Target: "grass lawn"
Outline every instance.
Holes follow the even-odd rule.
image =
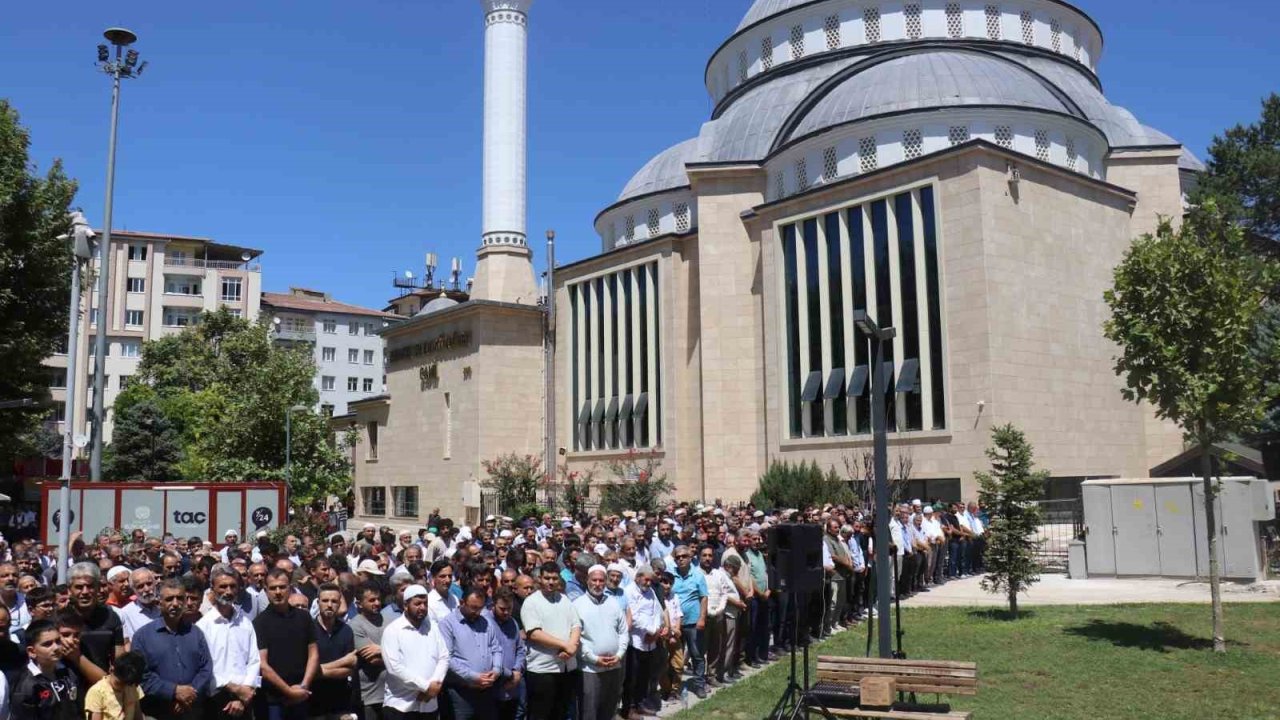
[[[955,709],[973,710],[976,720],[1022,719],[1049,720],[1157,719],[1210,718],[1217,720],[1280,718],[1280,603],[1226,605],[1227,654],[1216,657],[1212,651],[1209,607],[1197,605],[1128,605],[1030,608],[1016,621],[1005,620],[1001,612],[955,608],[903,610],[904,648],[909,658],[974,661],[978,664],[979,690],[976,697],[950,699]],[[759,720],[771,710],[786,682],[787,662],[780,663],[675,716],[679,720]],[[865,624],[816,645],[810,654],[865,655]],[[934,702],[932,695],[919,698],[924,702]]]

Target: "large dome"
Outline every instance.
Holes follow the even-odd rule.
[[[740,31],[762,20],[785,11],[793,7],[812,1],[813,0],[755,0],[739,24],[736,31]]]

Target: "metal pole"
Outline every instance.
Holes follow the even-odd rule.
[[[891,586],[889,521],[887,443],[884,393],[880,390],[880,376],[882,372],[883,339],[879,336],[873,336],[874,351],[870,375],[872,425],[874,437],[875,503],[875,560],[876,566],[879,657],[892,658],[891,627],[889,623]]]
[[[116,45],[116,69],[112,71],[112,102],[102,239],[99,245],[99,257],[98,322],[95,339],[94,359],[93,416],[90,479],[95,482],[102,480],[102,458],[105,412],[105,361],[107,342],[108,307],[111,255],[111,235],[114,181],[121,72],[119,66],[123,47]]]
[[[70,491],[74,450],[75,417],[77,388],[78,324],[80,309],[81,260],[73,255],[73,266],[69,304],[69,324],[67,354],[67,372],[64,434],[59,499],[57,582],[63,584],[67,583],[70,524]]]
[[[286,446],[285,450],[286,460],[286,464],[285,471],[287,488],[291,490],[291,420],[293,412],[292,409],[286,410]]]
[[[544,341],[545,405],[545,427],[544,468],[548,475],[548,486],[556,482],[557,460],[556,425],[555,420],[555,370],[554,355],[556,324],[556,308],[554,278],[555,266],[555,255],[554,248],[555,234],[554,230],[548,230],[546,235],[547,241],[547,295],[546,324]]]

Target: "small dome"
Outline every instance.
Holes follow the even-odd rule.
[[[842,81],[814,103],[789,134],[788,140],[805,136],[840,124],[896,112],[968,106],[993,106],[1022,107],[1080,116],[1080,112],[1066,102],[1056,89],[1024,67],[1003,58],[976,52],[947,50],[912,54],[894,58],[859,71]]]
[[[420,311],[415,314],[415,318],[423,316],[458,305],[458,302],[449,298],[442,292],[439,296],[426,303]]]
[[[697,160],[698,138],[693,138],[666,149],[653,158],[633,176],[619,196],[617,201],[623,201],[634,197],[688,185],[689,180],[685,170],[686,163]]]

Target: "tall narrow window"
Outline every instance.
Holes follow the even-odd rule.
[[[823,182],[832,182],[838,175],[838,161],[836,147],[826,147],[823,152]]]
[[[1053,19],[1050,24],[1051,42],[1051,46],[1054,52],[1062,53],[1061,36],[1061,25],[1059,20]]]
[[[656,237],[660,232],[660,212],[658,208],[650,208],[648,212],[647,223],[648,236],[651,238]]]
[[[761,39],[761,63],[763,71],[767,71],[773,68],[773,44],[771,36],[767,36]]]
[[[859,141],[859,148],[860,170],[864,173],[872,171],[878,168],[877,147],[875,136],[861,138]]]
[[[912,160],[921,157],[923,146],[921,130],[916,129],[905,130],[903,140],[904,154],[905,160]]]
[[[998,5],[992,5],[990,4],[985,6],[985,12],[987,36],[989,40],[998,41],[1002,39],[1001,11]]]
[[[839,15],[832,15],[825,18],[824,23],[824,32],[826,43],[826,47],[828,51],[835,50],[841,46],[841,25]]]
[[[1013,137],[1011,127],[1007,125],[997,125],[994,133],[996,144],[1002,147],[1011,149],[1013,144]]]
[[[921,5],[918,3],[907,3],[904,8],[906,31],[908,39],[917,40],[922,37],[922,16]]]
[[[792,61],[800,59],[805,56],[805,35],[803,27],[799,25],[791,27],[790,34],[790,53]]]
[[[1035,136],[1036,157],[1040,160],[1048,162],[1050,158],[1050,150],[1048,134],[1046,130],[1036,130]]]
[[[746,51],[744,50],[739,53],[738,62],[738,67],[739,83],[745,83],[748,79],[749,67],[749,63]]]
[[[335,361],[336,352],[336,348],[332,347],[322,347],[322,361],[329,362]]]
[[[451,394],[447,392],[443,394],[443,445],[442,459],[450,459],[452,454],[452,442],[453,418],[451,402]]]
[[[809,182],[806,159],[802,157],[795,162],[795,173],[797,192],[803,192],[809,188]]]
[[[955,146],[967,142],[970,138],[969,130],[967,126],[950,126],[948,136],[950,145]]]
[[[688,203],[675,203],[673,207],[675,218],[677,232],[682,233],[687,232],[690,228],[690,216]]]
[[[1022,40],[1024,44],[1031,45],[1035,44],[1034,25],[1033,14],[1029,11],[1023,11],[1020,16]]]
[[[378,423],[374,421],[367,422],[368,452],[368,460],[378,460]]]
[[[879,7],[865,7],[863,14],[866,43],[873,44],[881,41],[881,15]]]
[[[957,3],[947,3],[945,9],[947,24],[948,36],[955,39],[963,37],[963,18],[961,6]]]

